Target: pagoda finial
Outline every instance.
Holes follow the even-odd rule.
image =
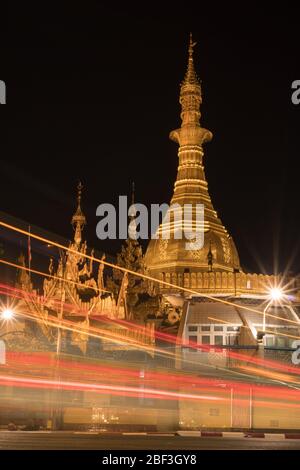
[[[197,43],[193,42],[192,33],[190,33],[190,37],[188,51],[189,56],[188,59],[188,65],[186,74],[184,79],[182,85],[190,85],[195,84],[199,86],[199,81],[194,68],[193,54],[194,48]]]
[[[191,128],[191,126],[201,127],[200,123],[201,113],[200,109],[202,101],[202,94],[200,80],[199,80],[195,71],[193,57],[194,48],[196,44],[193,40],[192,33],[190,33],[188,51],[188,64],[186,73],[184,79],[181,83],[179,101],[181,105],[181,112],[180,116],[182,121],[181,128]],[[188,134],[179,136],[178,130],[170,132],[170,139],[178,143],[184,140],[187,144],[187,138],[190,142],[192,146],[195,142],[190,141],[192,134],[188,130]],[[202,143],[211,139],[212,135],[209,133],[202,133]],[[199,131],[196,135],[200,136]]]
[[[197,43],[198,42],[193,42],[192,35],[191,31],[190,33],[190,37],[189,48],[189,59],[192,60],[193,60],[193,49]]]
[[[77,199],[78,205],[80,205],[81,201],[81,197],[83,186],[80,180],[77,187],[78,192]]]
[[[83,186],[81,182],[79,182],[77,188],[77,208],[75,213],[72,218],[71,222],[75,231],[75,235],[74,238],[75,242],[79,244],[81,241],[81,232],[83,227],[86,223],[86,219],[85,216],[82,211],[81,206],[81,202],[82,192]]]

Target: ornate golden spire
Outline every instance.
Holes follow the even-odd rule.
[[[189,54],[187,71],[184,79],[182,83],[182,86],[187,85],[198,85],[200,88],[200,82],[195,71],[193,57],[193,50],[195,46],[197,43],[193,41],[192,37],[192,33],[190,33],[190,38],[188,52]]]
[[[195,71],[193,59],[193,53],[196,42],[193,42],[192,35],[190,32],[190,37],[188,51],[188,65],[184,80],[181,84],[179,101],[181,106],[181,112],[180,116],[182,121],[181,128],[175,130],[170,133],[170,138],[181,146],[188,145],[196,146],[197,145],[201,146],[212,139],[212,133],[206,129],[202,128],[200,123],[201,113],[202,95],[200,82]]]
[[[76,211],[73,216],[71,222],[75,231],[74,241],[78,244],[81,242],[81,234],[83,227],[86,223],[86,218],[82,211],[81,206],[81,198],[83,186],[81,182],[78,183],[77,189],[78,193],[77,194],[77,207]]]
[[[192,205],[192,226],[196,228],[197,232],[202,235],[204,230],[204,246],[197,250],[187,250],[185,244],[185,238],[179,239],[175,238],[176,225],[174,216],[170,212],[169,217],[170,223],[164,221],[157,230],[157,238],[150,241],[147,249],[145,261],[150,273],[160,277],[164,273],[178,272],[182,276],[187,268],[192,273],[203,271],[207,273],[208,266],[210,271],[232,271],[240,268],[237,250],[231,238],[222,223],[213,207],[209,193],[204,168],[204,144],[212,139],[212,133],[203,127],[200,122],[201,114],[202,94],[199,80],[194,69],[193,54],[195,43],[190,35],[188,54],[188,65],[184,80],[181,84],[179,101],[181,106],[181,126],[170,133],[170,139],[179,144],[178,157],[178,170],[171,205],[176,204],[182,207],[186,204]],[[196,226],[196,204],[202,204],[204,208],[204,224]],[[163,235],[169,229],[171,233],[170,239],[163,239]]]

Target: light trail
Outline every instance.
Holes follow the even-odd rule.
[[[47,298],[41,296],[37,296],[36,293],[29,292],[22,289],[15,288],[15,287],[3,284],[0,284],[0,293],[9,296],[13,298],[22,299],[26,301],[30,298],[33,302],[38,301],[41,306],[47,306]],[[76,315],[81,316],[86,316],[87,311],[79,308],[78,306],[76,311],[73,305],[63,301],[63,312],[70,313],[74,314],[74,318],[76,318]],[[53,299],[51,297],[51,306],[57,306],[61,311],[61,300]]]
[[[177,345],[180,344],[185,347],[197,347],[208,351],[211,349],[221,352],[224,348],[214,345],[205,345],[182,340],[180,343],[177,336],[155,331],[155,337],[165,340],[167,342],[172,343]],[[120,325],[124,326],[128,329],[144,333],[145,335],[149,335],[145,327],[120,319],[112,319],[106,316],[97,315],[97,310],[88,319],[109,323],[115,325]],[[28,295],[26,291],[2,284],[0,284],[0,287],[6,288],[10,291],[16,292],[22,294],[17,298],[23,298]],[[299,336],[278,332],[271,330],[266,330],[265,332],[275,335],[288,337],[294,339],[300,339]],[[225,324],[231,325],[230,322],[214,317],[208,317],[208,319]],[[74,306],[65,302],[63,313],[68,312],[68,307],[74,314]],[[79,309],[77,311],[78,315],[86,316],[86,312]],[[15,296],[17,294],[9,294],[4,290],[0,291],[0,293]],[[60,308],[61,302],[54,299],[53,304],[57,303]],[[242,325],[243,328],[251,329],[248,326]],[[33,298],[36,296],[33,294],[28,294]]]
[[[273,334],[275,336],[279,336],[288,337],[294,339],[300,339],[300,337],[298,336],[285,333],[278,332],[271,330],[257,330],[258,332],[267,333]],[[220,319],[212,317],[208,317],[208,319],[222,323],[226,324],[231,325],[231,323],[227,321]],[[241,327],[248,329],[252,329],[251,328],[245,325],[241,325]]]
[[[181,358],[180,353],[174,353],[155,347],[148,347],[143,344],[131,339],[118,334],[99,329],[91,326],[82,328],[74,327],[74,322],[66,320],[50,319],[41,319],[40,316],[29,313],[19,312],[19,314],[47,325],[94,337],[101,339],[112,341],[118,344],[124,344],[136,347],[139,349],[149,352],[153,355],[154,348],[156,353],[166,356],[172,357],[176,359],[176,357]],[[300,369],[293,366],[286,366],[277,362],[248,356],[244,354],[236,353],[233,351],[228,351],[228,357],[245,362],[252,362],[262,366],[270,367],[299,375],[300,373]],[[180,340],[182,346],[203,350],[208,345],[204,345],[191,342],[187,343]],[[225,348],[217,347],[209,345],[208,352],[212,349],[217,350],[217,352],[222,352]],[[229,372],[234,372],[227,369],[223,369]],[[194,364],[198,362],[193,361]]]
[[[56,319],[52,316],[51,320],[41,318],[41,315],[36,315],[30,312],[18,311],[18,315],[24,316],[24,317],[44,324],[45,325],[70,331],[84,335],[106,340],[112,341],[118,344],[124,344],[140,349],[153,353],[153,347],[149,346],[145,346],[144,344],[130,338],[110,332],[106,330],[101,330],[97,328],[89,326],[79,327],[74,327],[74,322],[69,321],[64,319]],[[156,349],[159,353],[166,355],[173,355],[170,352],[158,349]]]
[[[101,329],[90,326],[88,328],[84,327],[75,327],[73,321],[64,320],[59,320],[54,316],[50,319],[46,319],[39,315],[35,315],[31,312],[17,312],[23,316],[52,327],[59,328],[109,341],[110,340],[119,344],[124,344],[144,350],[153,354],[154,347],[148,347],[143,344],[124,336]],[[299,374],[300,370],[292,366],[286,366],[274,361],[267,361],[263,359],[252,357],[226,349],[227,357],[244,362],[252,362],[263,367],[265,366],[291,373]],[[207,352],[212,351],[222,353],[224,348],[213,345],[204,345],[184,340],[173,335],[169,335],[165,333],[155,332],[155,337],[177,346],[186,347]],[[114,320],[102,316],[101,320],[113,325],[120,324],[128,329],[140,332],[147,336],[151,335],[144,327],[127,322],[123,320]],[[175,358],[181,358],[180,353],[176,352],[170,352],[163,349],[155,348],[156,353],[162,356],[167,356]],[[208,317],[213,320],[229,324],[229,322],[212,317]],[[230,373],[237,374],[239,372],[228,369],[223,369]],[[198,361],[184,360],[187,362],[195,364]],[[86,317],[86,311],[82,314]],[[287,335],[293,338],[296,338],[292,335]],[[202,365],[209,367],[206,363]]]
[[[84,287],[84,285],[78,282],[63,278],[64,277],[57,276],[30,268],[30,269],[27,267],[19,264],[13,263],[3,259],[0,259],[0,263],[6,265],[19,269],[23,270],[28,271],[31,273],[39,275],[53,279],[65,283],[69,283],[78,286],[82,288]],[[93,291],[94,290],[98,292],[102,292],[111,293],[111,292],[105,289],[100,289],[96,287],[93,287]],[[1,225],[1,220],[0,223]]]
[[[157,279],[150,276],[133,271],[94,257],[86,254],[83,254],[79,252],[45,238],[18,228],[0,221],[0,225],[23,234],[39,240],[46,243],[81,256],[83,256],[91,260],[122,271],[146,279],[156,282],[160,284],[194,294],[199,296],[199,292]],[[225,304],[236,306],[243,309],[257,313],[261,315],[265,314],[259,310],[236,304],[232,302],[205,294],[201,294],[201,296]],[[271,314],[265,313],[266,316],[282,320],[299,325],[299,323],[292,320],[282,318]],[[205,345],[200,345],[184,344],[184,346],[194,347],[198,349],[205,349]],[[17,264],[11,263],[10,264],[19,268]],[[246,360],[241,355],[240,360]],[[36,272],[43,275],[47,273]],[[62,278],[54,276],[61,281]],[[162,354],[166,354],[166,352],[162,350]],[[87,332],[79,331],[82,333],[87,334]],[[272,365],[276,368],[276,363]],[[237,357],[236,352],[234,357]],[[293,338],[300,338],[295,336]],[[123,337],[122,342],[124,345]],[[6,260],[5,263],[9,263]],[[24,266],[20,267],[24,269]],[[30,272],[33,272],[32,268]],[[215,346],[213,349],[217,349]],[[290,367],[288,371],[291,371]]]
[[[61,249],[85,258],[95,262],[127,273],[146,280],[161,284],[161,285],[179,290],[192,294],[198,297],[200,296],[220,303],[236,307],[262,315],[264,315],[264,313],[259,310],[255,309],[226,300],[193,290],[188,288],[164,281],[148,275],[136,272],[127,268],[109,262],[84,253],[81,253],[71,248],[45,238],[28,231],[6,223],[0,220],[0,226],[33,238],[49,245],[55,246]],[[274,318],[279,318],[271,314],[265,314]],[[288,320],[289,322],[293,322],[292,320]]]
[[[116,386],[104,384],[94,384],[78,382],[49,380],[33,379],[21,377],[13,377],[0,375],[0,383],[1,383],[7,386],[17,386],[34,388],[35,386],[43,388],[61,388],[69,390],[84,390],[92,392],[98,391],[104,393],[114,393],[127,396],[128,393],[138,397],[144,396],[148,398],[154,398],[182,400],[199,400],[218,401],[219,397],[214,397],[208,396],[174,392],[162,390],[143,388],[138,387]]]
[[[256,367],[244,366],[238,366],[238,368],[242,370],[246,370],[248,372],[261,376],[273,379],[274,380],[283,382],[292,382],[293,384],[297,383],[296,384],[300,385],[300,382],[294,382],[289,376],[285,374],[281,374],[277,372],[270,371],[265,369],[260,369]],[[300,396],[299,394],[299,398],[300,400]]]
[[[236,359],[243,361],[248,362],[249,360],[255,362],[260,365],[266,365],[273,368],[282,368],[286,371],[293,372],[296,374],[300,374],[300,369],[292,366],[286,366],[281,364],[274,361],[267,361],[262,359],[256,358],[251,358],[245,357],[245,354],[241,354],[224,348],[213,345],[206,345],[200,344],[190,341],[186,341],[173,335],[169,335],[165,333],[155,332],[155,337],[163,339],[167,342],[175,344],[178,346],[204,350],[209,353],[211,349],[217,352],[222,353],[225,349],[228,357]],[[117,322],[126,325],[130,326],[131,324],[123,320],[117,320]],[[300,338],[293,335],[289,335],[292,338]],[[212,317],[208,317],[211,319],[217,320]],[[138,325],[136,328],[140,328]],[[281,334],[278,333],[279,337]],[[284,334],[282,335],[288,336]]]
[[[109,378],[112,382],[121,380],[126,382],[131,381],[146,384],[150,383],[159,387],[162,383],[166,387],[176,388],[181,387],[185,389],[198,390],[202,391],[207,390],[211,392],[212,390],[217,391],[234,389],[239,394],[248,394],[250,387],[258,396],[279,397],[292,400],[300,398],[300,391],[290,390],[286,390],[282,387],[251,384],[211,378],[194,377],[181,374],[160,373],[160,372],[145,370],[141,378],[140,369],[124,368],[101,365],[94,365],[86,362],[82,363],[74,362],[64,358],[60,360],[60,373],[61,377],[71,375],[74,380],[74,374],[81,379],[101,380]],[[26,355],[8,352],[8,364],[5,368],[13,373],[20,372],[24,373],[24,365],[30,369],[30,373],[41,371],[46,374],[50,371],[54,361],[54,358],[44,353]],[[36,369],[32,369],[34,365]]]
[[[65,380],[51,380],[36,378],[31,378],[16,376],[10,376],[0,375],[0,383],[4,386],[10,386],[23,388],[44,389],[48,390],[55,389],[74,391],[85,391],[87,392],[114,395],[125,397],[150,398],[161,400],[189,401],[196,402],[215,402],[227,404],[231,402],[228,391],[220,390],[216,391],[215,389],[205,391],[214,395],[177,392],[166,390],[143,387],[144,388],[123,385],[119,386],[108,384],[99,384]],[[255,405],[264,409],[268,407],[272,409],[276,408],[291,409],[300,408],[300,403],[279,402],[277,396],[269,397],[269,401],[263,400],[258,400],[255,395]],[[249,395],[244,398],[235,397],[235,404],[240,407],[247,406],[249,402]],[[215,397],[216,392],[220,395]]]

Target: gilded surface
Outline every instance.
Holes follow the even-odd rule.
[[[171,236],[168,242],[162,239],[162,234],[167,228],[162,223],[158,230],[158,239],[151,240],[148,246],[145,260],[150,273],[159,278],[163,272],[181,272],[188,271],[193,272],[213,270],[222,271],[232,271],[241,269],[238,254],[234,242],[223,225],[212,205],[205,176],[203,161],[203,144],[212,139],[212,133],[200,124],[202,96],[201,85],[194,68],[193,53],[195,44],[190,37],[187,72],[181,85],[179,102],[181,106],[181,127],[170,133],[170,139],[179,144],[178,156],[179,160],[176,180],[171,204],[193,204],[193,208],[197,204],[204,204],[204,247],[198,250],[186,250],[186,239],[176,240],[174,236],[176,225],[171,213],[169,225]],[[208,257],[211,245],[212,257],[208,264]]]

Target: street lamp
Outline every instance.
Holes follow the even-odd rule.
[[[12,309],[8,308],[6,308],[6,309],[2,311],[1,316],[2,319],[7,321],[8,320],[12,320],[14,316],[14,313]]]

